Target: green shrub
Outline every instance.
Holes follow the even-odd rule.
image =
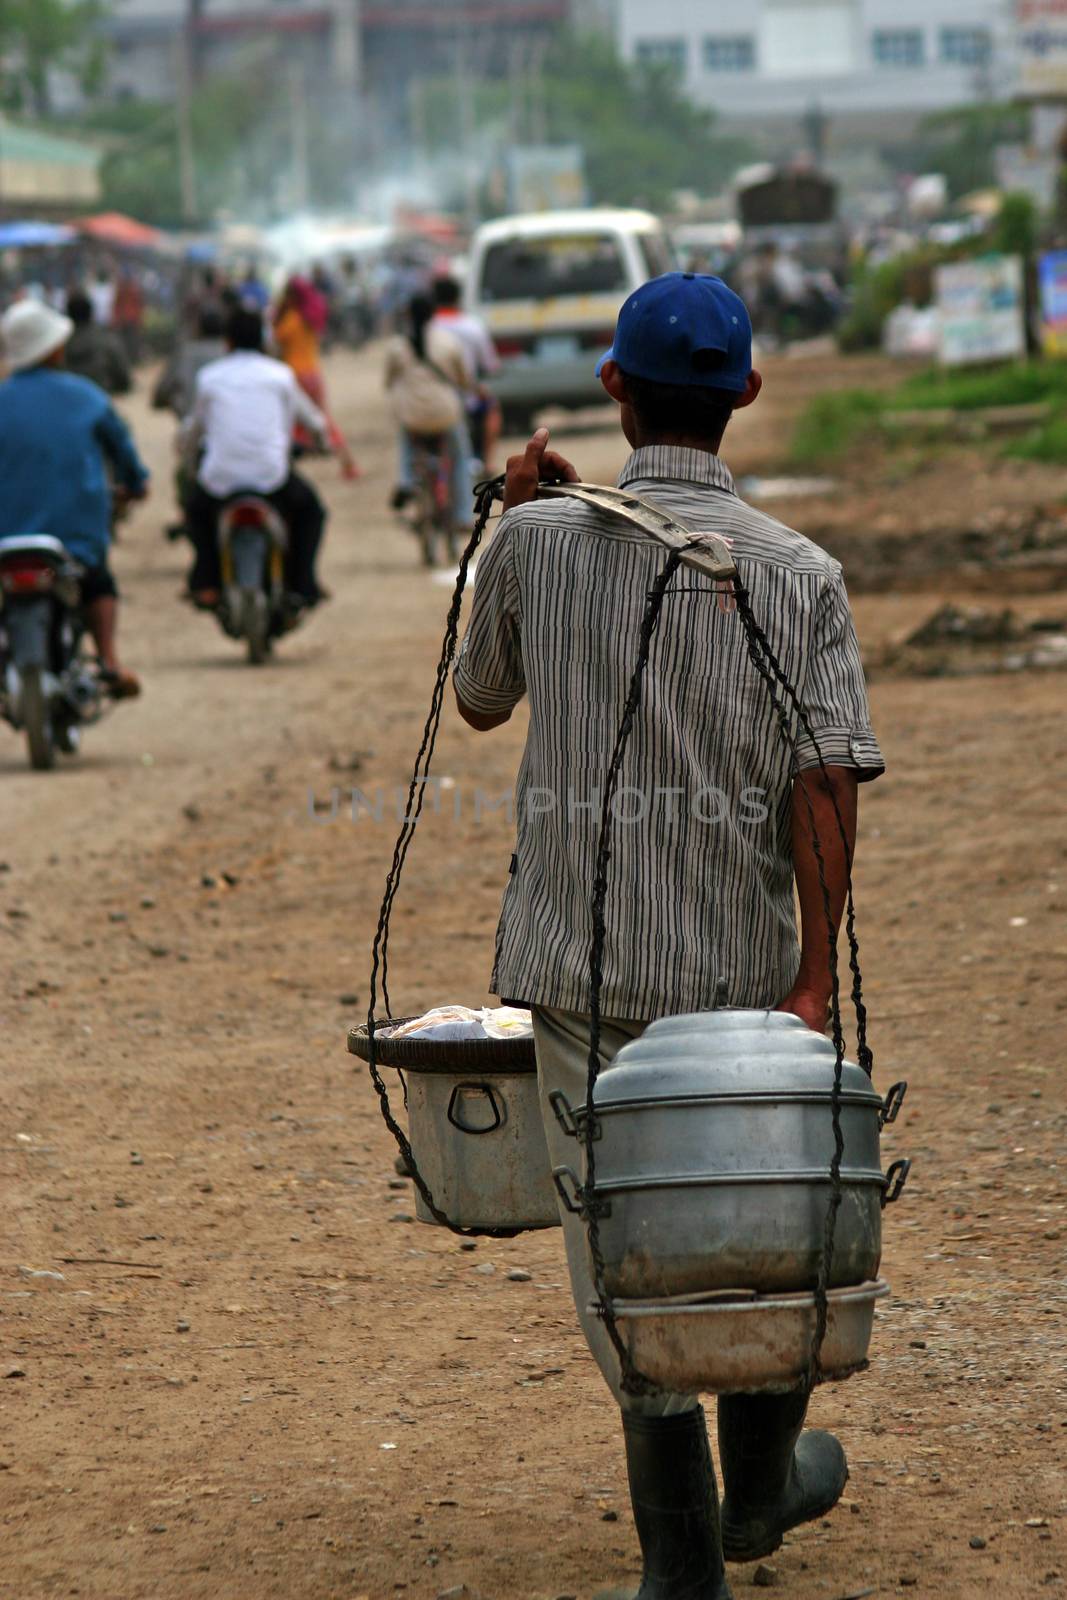
[[[1067,418],[1060,417],[1052,419],[1038,428],[1018,438],[1009,441],[1004,450],[1004,454],[1021,459],[1061,465],[1067,464]]]
[[[790,456],[797,465],[830,462],[845,456],[866,437],[880,433],[880,419],[885,403],[880,396],[866,390],[842,390],[817,396],[800,416],[793,437]]]
[[[972,410],[1000,406],[1023,405],[1067,397],[1067,363],[1052,361],[1030,361],[992,367],[944,372],[932,367],[915,374],[894,391],[887,402],[890,409],[915,410],[937,409]]]
[[[884,322],[903,298],[904,258],[899,258],[874,269],[859,268],[854,278],[852,302],[847,316],[837,328],[838,347],[845,353],[881,348]]]
[[[905,301],[922,308],[931,304],[934,291],[934,273],[939,264],[952,258],[959,248],[926,244],[907,254],[896,257],[873,268],[863,265],[857,268],[852,279],[852,300],[849,313],[839,327],[837,335],[840,348],[847,353],[881,347],[884,324],[891,313]]]

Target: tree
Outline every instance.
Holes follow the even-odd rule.
[[[277,117],[275,96],[264,95],[261,77],[214,77],[194,94],[190,113],[199,205],[204,219],[225,208],[240,210],[258,204],[270,207],[280,176],[287,171],[287,130]],[[176,105],[136,101],[102,106],[90,114],[84,125],[107,146],[101,172],[105,205],[159,225],[178,225],[183,219],[178,158],[178,114]]]
[[[951,199],[955,199],[972,192],[996,186],[995,150],[998,143],[1028,143],[1030,112],[1027,106],[1019,104],[1004,105],[987,103],[938,112],[923,118],[912,141],[885,153],[895,170],[914,174],[937,172],[944,174]]]
[[[992,250],[1006,254],[1028,258],[1033,256],[1038,247],[1039,231],[1038,209],[1033,199],[1025,193],[1010,193],[1004,195],[989,241]]]
[[[198,205],[202,221],[226,211],[251,217],[266,217],[291,207],[293,132],[283,77],[270,57],[247,62],[240,76],[211,75],[192,96],[190,116]],[[104,205],[160,226],[177,226],[184,222],[178,160],[178,107],[136,100],[98,106],[82,124],[106,149],[101,172]],[[315,154],[311,177],[311,202],[325,206],[351,198],[351,157],[336,103],[323,95],[308,109],[310,141]]]
[[[715,133],[715,113],[696,106],[686,96],[678,75],[668,66],[625,62],[610,40],[600,35],[563,33],[548,52],[541,70],[510,80],[472,86],[469,120],[481,148],[491,139],[500,144],[547,142],[582,146],[590,195],[595,204],[644,205],[655,210],[669,209],[677,190],[689,188],[706,194],[721,191],[737,168],[753,157],[745,140],[724,138]],[[452,79],[429,84],[421,98],[424,132],[430,149],[456,148],[465,119],[459,114],[459,89]]]
[[[110,9],[109,0],[0,0],[0,63],[4,63],[0,87],[4,104],[16,110],[31,110],[39,116],[47,116],[50,107],[49,78],[54,69],[73,70],[89,94],[99,87],[106,59],[106,45],[99,26]]]

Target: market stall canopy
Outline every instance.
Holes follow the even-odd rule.
[[[65,138],[13,123],[0,115],[0,192],[6,205],[18,205],[19,209],[40,210],[87,206],[100,203],[100,150],[86,143]]]
[[[76,236],[72,228],[35,219],[0,221],[0,250],[49,247],[63,245],[72,241]]]
[[[169,252],[174,246],[166,234],[159,230],[118,212],[107,212],[79,220],[77,226],[82,233],[100,242],[120,248],[151,250]]]

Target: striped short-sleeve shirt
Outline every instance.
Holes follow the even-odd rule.
[[[789,992],[799,967],[790,830],[793,760],[763,682],[749,661],[743,631],[726,587],[682,566],[665,600],[613,806],[602,1007],[605,1016],[643,1018],[710,1007],[721,979],[732,1006],[772,1007]],[[516,848],[499,924],[492,991],[507,998],[569,1010],[588,1011],[591,898],[604,783],[638,649],[638,633],[651,587],[667,556],[662,546],[625,522],[570,498],[526,504],[505,515],[479,563],[472,615],[454,672],[458,696],[472,710],[494,714],[529,699],[529,732],[515,791]],[[740,500],[725,464],[708,453],[671,447],[646,447],[634,452],[619,483],[675,516],[693,532],[711,531],[727,537],[755,614],[803,704],[825,761],[873,779],[885,769],[873,732],[858,645],[839,564],[812,542]],[[810,739],[799,736],[800,767],[818,764]]]

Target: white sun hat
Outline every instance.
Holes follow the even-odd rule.
[[[0,319],[0,335],[7,364],[10,370],[18,371],[30,368],[42,362],[70,339],[74,326],[70,318],[35,300],[27,299],[12,304]]]

